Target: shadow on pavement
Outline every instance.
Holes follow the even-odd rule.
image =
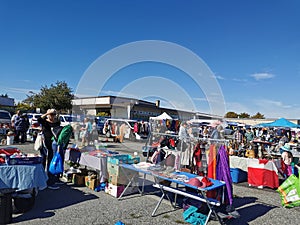
[[[98,198],[97,196],[92,194],[86,193],[80,190],[72,188],[72,185],[62,184],[59,190],[51,190],[47,188],[39,192],[36,198],[35,204],[33,208],[29,211],[25,213],[21,214],[14,214],[12,223],[28,221],[38,218],[46,218],[51,217],[55,215],[55,210],[67,207],[71,205],[77,204],[81,202],[92,200]]]
[[[234,197],[233,202],[234,207],[237,208],[244,206],[248,204],[255,203],[258,199],[255,197]]]
[[[249,224],[249,222],[253,221],[258,218],[266,214],[271,210],[277,207],[274,206],[264,205],[265,204],[257,203],[259,204],[254,204],[250,206],[241,208],[236,210],[239,212],[240,216],[239,218],[228,221],[226,224],[237,225],[244,225]]]

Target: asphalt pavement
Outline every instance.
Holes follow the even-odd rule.
[[[59,190],[44,189],[38,193],[34,207],[29,212],[18,214],[13,214],[13,220],[12,224],[39,224],[47,225],[60,224],[81,225],[85,224],[104,225],[112,225],[121,220],[125,225],[143,225],[152,224],[171,225],[186,224],[182,216],[183,211],[181,208],[173,209],[168,200],[164,200],[155,217],[151,217],[151,213],[155,207],[159,199],[159,192],[154,192],[150,184],[145,186],[147,191],[145,195],[135,194],[127,196],[122,200],[118,200],[102,191],[98,192],[91,190],[86,187],[81,187],[75,186],[71,183],[64,183]],[[247,183],[233,184],[234,201],[233,205],[240,214],[240,218],[236,219],[232,219],[225,222],[227,224],[239,225],[244,224],[261,224],[268,225],[299,224],[300,220],[300,207],[288,209],[281,206],[280,196],[275,190],[267,188],[261,189],[253,187],[248,187]],[[143,142],[132,142],[125,140],[125,143],[113,143],[110,139],[107,148],[111,150],[132,154],[137,151],[142,160],[145,159],[142,155]],[[28,142],[24,144],[15,145],[22,151],[26,153],[34,153],[33,147],[33,143]],[[208,224],[220,224],[216,221],[210,220]]]

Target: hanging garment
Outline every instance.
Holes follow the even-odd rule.
[[[216,179],[216,167],[217,161],[216,159],[217,155],[216,146],[215,144],[211,144],[209,148],[208,159],[207,158],[208,166],[208,171],[207,175],[209,178]]]
[[[184,166],[188,166],[190,165],[190,161],[192,154],[192,153],[191,149],[190,144],[186,143],[183,141],[181,142],[183,142],[181,153],[181,165]]]
[[[230,174],[229,161],[227,153],[226,148],[223,144],[219,149],[218,151],[217,160],[217,180],[220,180],[225,182],[226,184],[226,189],[227,195],[226,195],[230,205],[232,205],[233,201],[233,194],[232,179]]]
[[[200,143],[197,143],[195,147],[194,146],[193,159],[193,172],[198,175],[202,175],[203,176],[202,159],[202,151],[200,147]]]

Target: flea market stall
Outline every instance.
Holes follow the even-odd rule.
[[[66,150],[65,155],[65,160],[80,164],[80,165],[89,167],[94,169],[97,170],[99,178],[99,182],[104,182],[108,180],[107,163],[107,158],[108,156],[112,156],[118,154],[118,152],[109,151],[109,150],[102,148],[104,149],[96,149],[93,147],[87,147],[87,148],[79,150],[79,149],[70,148]]]
[[[46,184],[48,178],[41,163],[41,157],[39,156],[22,154],[17,148],[13,147],[8,147],[0,149],[0,195],[0,224],[6,224],[11,222],[12,218],[12,201],[15,207],[21,212],[25,212],[34,206],[35,198],[39,190],[44,190],[47,186],[47,182]]]
[[[174,150],[176,146],[176,143],[178,139],[178,133],[180,122],[179,120],[175,119],[174,119],[166,113],[165,112],[160,115],[156,117],[150,117],[149,122],[150,126],[150,130],[149,132],[147,141],[144,148],[143,149],[143,155],[148,158],[152,156],[152,155],[159,145],[162,147],[165,147],[165,149],[170,149]]]
[[[278,168],[280,168],[280,160],[278,159],[271,160],[263,159],[249,158],[234,156],[230,156],[230,165],[232,180],[236,183],[248,181],[249,186],[256,186],[262,188],[262,187],[277,188],[279,185]]]
[[[290,167],[293,165],[286,165],[282,159],[282,152],[285,151],[292,155],[292,163],[297,163],[300,155],[296,143],[288,142],[289,138],[292,141],[292,137],[286,138],[285,143],[281,143],[281,139],[277,137],[278,141],[273,141],[277,131],[285,130],[283,135],[288,136],[288,132],[292,128],[300,127],[299,126],[283,118],[281,118],[270,123],[264,123],[256,125],[256,127],[266,132],[265,134],[251,141],[251,143],[236,150],[231,151],[230,161],[230,165],[232,177],[235,183],[247,181],[250,186],[275,188],[278,188],[280,179],[284,178],[284,168]],[[287,144],[288,148],[282,151],[283,144]]]
[[[224,139],[218,139],[202,138],[195,136],[191,137],[184,141],[180,142],[178,134],[180,121],[176,120],[172,120],[172,117],[163,116],[150,118],[151,130],[148,140],[143,150],[144,155],[146,158],[146,163],[154,164],[157,169],[156,173],[151,170],[154,166],[150,166],[150,170],[139,171],[138,172],[148,176],[154,176],[156,182],[155,186],[161,190],[162,194],[162,199],[169,192],[184,196],[189,194],[185,192],[181,192],[177,179],[173,179],[175,175],[190,175],[186,179],[187,183],[192,177],[196,177],[199,179],[206,179],[217,182],[223,183],[224,193],[223,197],[226,199],[226,204],[229,204],[235,217],[239,216],[232,205],[233,201],[232,194],[232,184],[230,176],[230,171],[227,153],[227,147],[228,141]],[[157,178],[174,183],[173,187],[160,184]],[[216,193],[209,191],[207,197],[210,197],[216,201],[220,199],[215,195]],[[154,215],[160,203],[159,202],[151,215]],[[204,192],[200,191],[199,195],[203,196]],[[222,204],[225,202],[219,201],[218,205]],[[186,187],[187,186],[185,181],[185,185],[182,183],[180,184]],[[163,172],[166,168],[169,172]],[[209,213],[215,213],[212,209]],[[229,215],[226,211],[224,215]],[[196,198],[197,200],[201,201],[200,199]],[[206,200],[205,202],[211,202]]]
[[[85,151],[72,149],[68,149],[65,155],[65,159],[75,161],[82,165],[94,168],[99,171],[99,186],[105,185],[104,189],[99,189],[94,186],[93,190],[103,190],[107,193],[121,200],[127,200],[126,196],[135,193],[145,194],[145,182],[153,184],[150,186],[161,194],[156,205],[153,209],[151,216],[156,216],[161,203],[164,198],[168,198],[173,206],[178,207],[177,200],[177,196],[185,199],[186,205],[184,208],[185,216],[189,212],[187,209],[191,206],[190,201],[195,200],[203,203],[203,218],[205,218],[203,224],[207,224],[212,215],[222,223],[222,219],[232,217],[229,213],[237,215],[237,211],[226,212],[222,214],[219,206],[228,201],[232,204],[232,189],[231,184],[225,171],[219,168],[227,168],[229,172],[229,164],[224,154],[226,151],[224,147],[224,141],[220,140],[209,140],[210,143],[205,150],[211,151],[209,155],[211,160],[209,168],[207,167],[208,172],[203,173],[200,175],[195,171],[180,168],[176,168],[175,158],[171,157],[176,150],[174,149],[165,150],[169,153],[154,163],[141,161],[139,157],[126,154],[117,154],[108,150],[103,148],[95,150],[91,148]],[[223,160],[216,160],[218,155]],[[176,199],[171,199],[174,194]]]

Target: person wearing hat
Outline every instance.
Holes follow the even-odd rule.
[[[280,148],[281,156],[281,166],[280,170],[279,170],[284,177],[285,178],[289,177],[292,174],[296,172],[296,168],[294,168],[293,157],[290,146],[287,142],[285,145]]]
[[[57,183],[57,177],[49,172],[49,166],[54,154],[54,152],[52,148],[52,139],[53,137],[52,128],[60,126],[60,121],[57,116],[57,113],[55,109],[48,109],[46,113],[42,115],[41,116],[38,120],[38,121],[40,125],[41,123],[44,136],[44,143],[47,150],[47,156],[43,161],[43,165],[46,170],[48,174],[48,179],[47,184],[49,189],[54,189],[52,190],[59,189],[59,187],[54,185],[56,181]]]

